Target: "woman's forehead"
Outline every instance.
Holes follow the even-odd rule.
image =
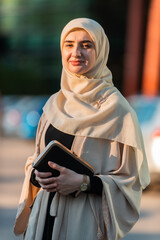
[[[79,40],[86,41],[84,40],[88,41],[87,40],[91,42],[93,42],[93,41],[90,35],[85,30],[81,29],[74,29],[74,30],[69,32],[66,36],[64,40],[64,41],[71,40],[76,41],[74,40]]]

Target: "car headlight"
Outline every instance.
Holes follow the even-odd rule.
[[[156,167],[160,168],[160,130],[156,130],[158,131],[154,132],[152,142],[152,148],[151,148],[153,160],[156,166]]]

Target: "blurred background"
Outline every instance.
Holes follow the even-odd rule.
[[[42,112],[42,108],[50,95],[59,90],[61,71],[61,59],[59,43],[61,32],[66,23],[74,18],[81,17],[85,17],[92,18],[100,23],[105,30],[110,42],[110,50],[108,66],[112,72],[114,84],[128,100],[135,110],[137,114],[142,130],[149,166],[151,177],[151,184],[143,194],[140,220],[125,239],[130,240],[136,239],[137,240],[160,240],[160,229],[159,225],[160,219],[160,0],[154,0],[73,0],[30,0],[26,1],[22,0],[0,0],[0,165],[0,239],[7,240],[22,239],[21,237],[15,238],[12,232],[16,210],[24,176],[24,166],[27,157],[33,153],[34,149],[34,140],[38,122]]]

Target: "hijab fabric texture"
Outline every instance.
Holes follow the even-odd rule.
[[[112,74],[106,65],[107,63],[109,51],[109,44],[108,39],[102,27],[96,21],[86,18],[79,18],[71,21],[64,27],[61,36],[61,50],[62,50],[65,38],[70,32],[76,29],[81,29],[86,31],[90,36],[95,46],[96,54],[96,61],[93,68],[83,75],[77,75],[70,72],[63,65],[61,80],[61,88],[59,92],[50,97],[43,109],[47,118],[52,125],[63,132],[73,135],[97,138],[101,138],[119,142],[133,147],[137,153],[137,162],[141,184],[144,189],[149,183],[149,174],[147,162],[144,149],[143,141],[140,128],[135,113],[126,100],[114,86],[112,80]]]

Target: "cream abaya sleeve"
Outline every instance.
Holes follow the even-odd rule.
[[[140,204],[142,192],[142,188],[140,184],[137,166],[136,167],[135,160],[135,153],[133,148],[128,146],[123,145],[123,151],[121,160],[119,160],[119,165],[117,169],[110,169],[106,176],[102,174],[100,177],[103,183],[103,187],[104,191],[103,190],[102,204],[104,217],[104,221],[107,228],[107,233],[108,239],[120,239],[125,236],[137,221],[139,218]]]
[[[82,158],[89,162],[94,168],[95,174],[101,178],[103,185],[102,201],[100,204],[98,198],[94,198],[90,195],[90,200],[94,214],[97,218],[97,222],[99,223],[99,231],[107,235],[107,239],[112,240],[118,240],[124,237],[134,225],[137,221],[139,217],[141,194],[142,196],[142,187],[139,178],[139,171],[138,166],[136,160],[137,152],[136,154],[137,149],[127,145],[113,141],[101,139],[89,138],[84,139],[80,137],[74,145],[74,149],[76,153],[80,154]],[[100,216],[99,211],[103,211],[103,220]]]
[[[32,156],[28,157],[25,168],[25,177],[19,202],[16,218],[16,220],[14,230],[15,234],[17,235],[21,234],[25,231],[30,213],[31,209],[31,205],[32,205],[36,196],[40,189],[34,186],[30,181],[31,173],[33,169],[31,164],[37,157],[40,153],[40,142],[41,136],[45,127],[47,122],[45,117],[44,114],[43,114],[39,122],[38,128],[37,131],[35,146],[35,152]]]

